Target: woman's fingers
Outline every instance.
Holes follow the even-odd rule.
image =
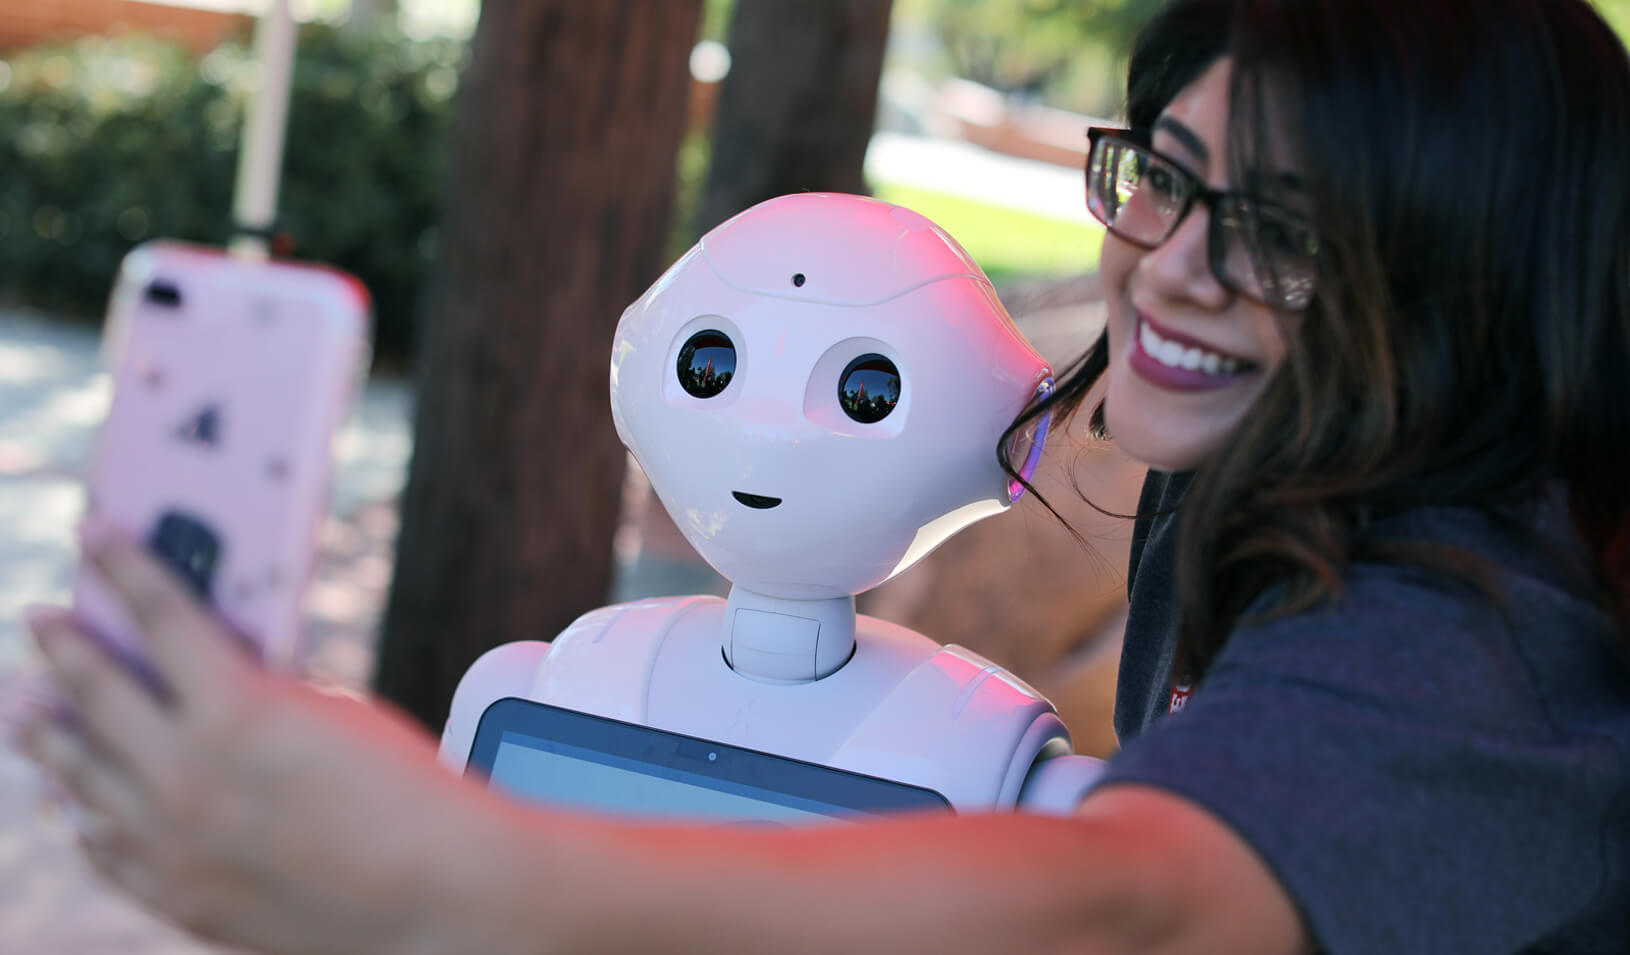
[[[152,860],[104,816],[94,812],[80,810],[70,814],[75,828],[80,851],[91,867],[103,881],[149,911],[161,917],[171,917],[164,904],[171,894],[155,870]]]
[[[83,731],[123,765],[161,771],[169,762],[169,749],[175,745],[164,704],[122,664],[101,648],[66,612],[55,610],[30,610],[26,619],[57,686],[65,697]]]
[[[183,706],[215,699],[248,664],[248,658],[234,637],[186,592],[177,579],[138,545],[100,523],[88,524],[82,533],[89,564],[120,598],[144,637],[144,643],[164,684],[175,694]]]
[[[65,791],[86,822],[78,827],[82,838],[107,840],[117,828],[141,825],[145,819],[144,802],[137,783],[120,763],[81,734],[53,718],[43,717],[24,727],[19,736],[19,748]],[[98,829],[92,833],[87,827],[94,822]]]

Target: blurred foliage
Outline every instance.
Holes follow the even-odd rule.
[[[962,76],[1006,92],[1040,93],[1067,72],[1070,64],[1081,56],[1084,48],[1098,48],[1118,52],[1127,49],[1138,25],[1160,5],[1160,0],[938,0],[933,16],[948,54]]]
[[[1124,59],[1138,28],[1164,0],[899,0],[896,16],[931,29],[943,48],[948,72],[991,88],[1080,112],[1102,115],[1114,112],[1118,105]]]
[[[1047,104],[1094,115],[1111,115],[1119,110],[1126,56],[1139,28],[1166,0],[896,0],[896,15],[930,27],[942,43],[949,73],[1001,91],[1039,100]],[[1590,0],[1622,38],[1630,37],[1630,0]]]
[[[700,39],[723,42],[727,39],[731,20],[734,14],[736,0],[704,0],[700,31]]]
[[[1622,39],[1630,42],[1630,0],[1591,0],[1606,22],[1617,32]]]
[[[218,244],[227,241],[243,105],[258,81],[258,70],[244,46],[224,44],[197,62],[182,49],[154,39],[129,36],[114,39],[91,37],[66,45],[24,51],[0,63],[0,296],[66,312],[92,315],[102,309],[120,258],[136,243],[161,236]],[[332,263],[361,277],[374,297],[379,352],[400,357],[412,344],[416,295],[433,254],[445,135],[464,45],[454,40],[409,40],[389,28],[341,31],[325,24],[301,28],[289,115],[278,228],[294,238],[296,257]]]

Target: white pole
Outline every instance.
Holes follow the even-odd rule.
[[[233,225],[235,233],[229,247],[234,254],[263,258],[267,255],[266,234],[275,222],[280,173],[295,47],[295,29],[290,0],[270,0],[270,7],[257,22],[254,43],[260,83],[246,107],[233,204]]]

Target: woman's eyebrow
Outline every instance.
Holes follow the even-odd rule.
[[[1181,145],[1203,163],[1209,163],[1210,159],[1209,152],[1202,140],[1189,128],[1177,120],[1163,115],[1155,122],[1154,130],[1164,130],[1178,140]]]
[[[1305,180],[1293,170],[1277,170],[1267,171],[1253,170],[1247,177],[1247,187],[1248,191],[1302,194],[1308,192]]]

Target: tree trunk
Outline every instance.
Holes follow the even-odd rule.
[[[866,192],[861,167],[874,126],[879,84],[891,6],[890,0],[738,0],[728,39],[733,63],[719,93],[710,172],[694,231],[698,235],[753,204],[778,195],[803,191]]]
[[[508,641],[551,638],[577,615],[606,601],[625,457],[611,423],[607,395],[610,339],[619,314],[660,272],[670,225],[676,154],[686,114],[688,58],[698,27],[701,0],[485,0],[460,94],[440,248],[418,364],[416,437],[376,680],[377,690],[434,729],[441,726],[458,679],[480,653]]]

